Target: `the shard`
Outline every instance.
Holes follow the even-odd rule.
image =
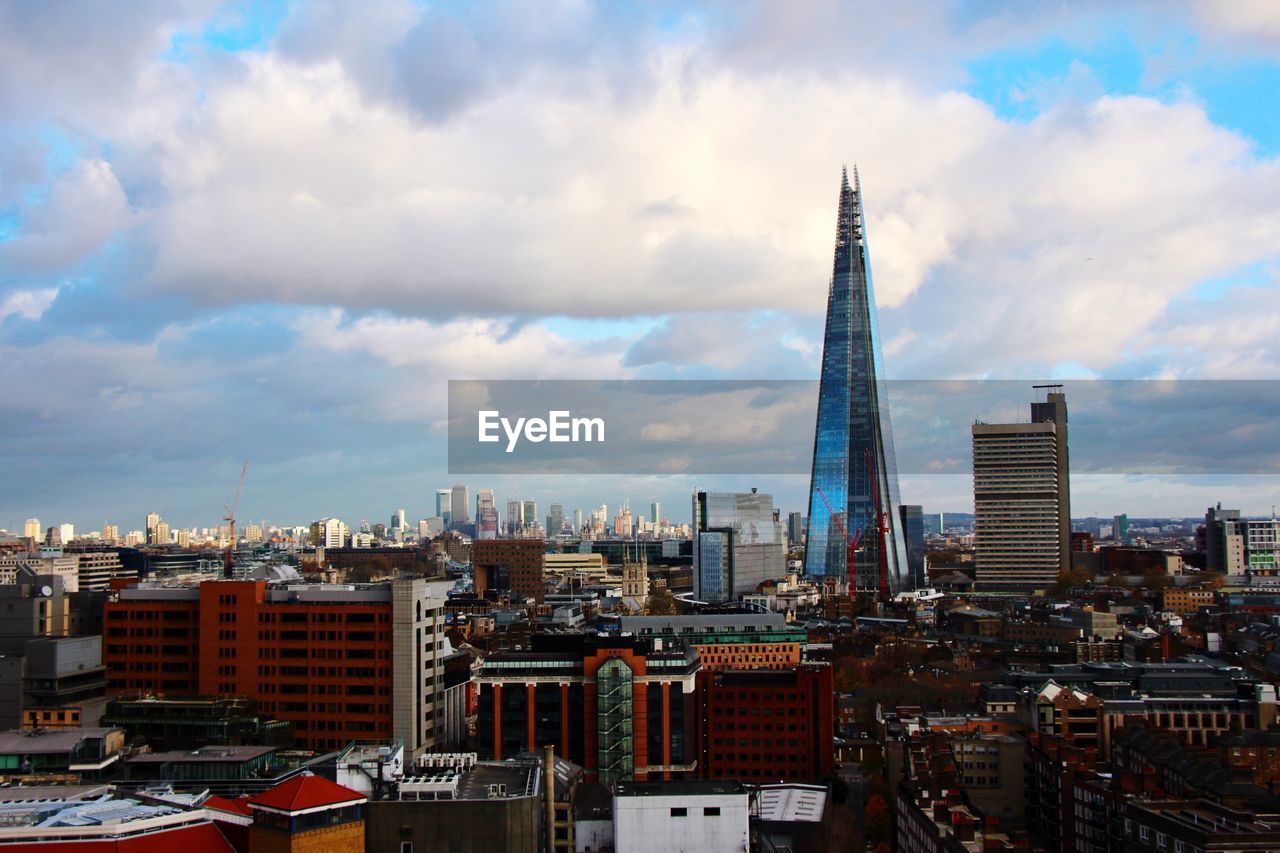
[[[811,577],[846,581],[858,591],[888,593],[914,588],[923,579],[911,578],[898,509],[900,502],[895,461],[857,168],[851,188],[846,171],[842,172],[833,271],[829,288],[809,503],[805,574]]]

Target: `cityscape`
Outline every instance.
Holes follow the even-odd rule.
[[[214,4],[181,12],[0,4],[1,114],[15,129],[0,131],[0,352],[7,475],[0,496],[0,851],[615,853],[666,851],[985,853],[989,851],[1224,853],[1280,850],[1280,534],[1276,399],[1277,128],[1226,105],[1280,78],[1279,19],[1266,5],[1190,4],[1165,18],[1150,8],[957,12],[762,7],[633,9],[585,4],[437,9],[405,4]],[[982,191],[968,198],[933,169],[902,177],[949,146],[999,135],[968,126],[973,109],[1050,159],[981,161]],[[1199,223],[1203,244],[1163,233],[1168,175],[1205,185],[1204,163],[1231,173],[1241,219]],[[803,114],[794,181],[738,194],[734,139],[774,157],[773,125]],[[1125,153],[1117,173],[1096,172],[1098,218],[1077,235],[1059,211],[1112,142]],[[866,61],[887,70],[811,63],[814,51],[866,23]],[[580,394],[609,397],[579,418],[557,407],[558,381]],[[1167,252],[1188,279],[1151,315]],[[518,384],[528,411],[500,410],[484,380]],[[706,383],[764,378],[732,403]],[[654,380],[688,385],[687,400],[660,404]],[[917,113],[945,116],[920,154]],[[977,226],[948,232],[947,215],[969,204]],[[802,463],[774,439],[780,430],[805,446]],[[1214,87],[1230,54],[1233,98]],[[648,161],[626,134],[653,134]]]

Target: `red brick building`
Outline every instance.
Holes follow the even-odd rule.
[[[472,543],[472,565],[475,596],[484,597],[487,590],[508,590],[521,599],[532,598],[539,604],[543,603],[545,590],[543,568],[544,542],[540,539],[512,539],[508,540],[477,540]]]
[[[834,707],[832,670],[829,665],[804,664],[788,670],[770,670],[701,672],[698,678],[699,730],[698,755],[700,775],[709,778],[733,778],[748,782],[811,781],[827,775],[834,767]]]
[[[262,714],[294,722],[299,747],[330,750],[356,739],[400,737],[411,751],[434,745],[437,725],[434,697],[443,688],[443,667],[438,653],[443,643],[443,601],[429,596],[425,580],[403,580],[371,585],[270,585],[266,581],[216,580],[185,588],[142,584],[122,590],[104,609],[104,653],[110,693],[143,692],[171,695],[246,696],[258,701]]]

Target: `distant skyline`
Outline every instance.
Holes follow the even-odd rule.
[[[352,521],[433,506],[433,490],[457,482],[572,508],[625,498],[685,514],[692,488],[769,490],[784,511],[805,509],[808,470],[791,477],[461,477],[445,469],[445,383],[458,378],[817,378],[830,257],[832,174],[857,163],[865,201],[888,378],[1280,378],[1280,110],[1280,4],[1221,0],[1118,4],[785,3],[428,5],[410,1],[106,4],[0,2],[0,514],[0,525],[19,530],[24,519],[133,528],[151,510],[182,526],[216,525],[244,459],[251,459],[241,513],[296,524],[328,514]],[[1194,516],[1217,501],[1259,516],[1280,500],[1276,476],[1072,478],[1073,514]],[[902,501],[960,512],[972,505],[969,478],[902,475]]]

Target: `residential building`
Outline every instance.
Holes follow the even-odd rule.
[[[1069,472],[1066,445],[1066,406],[1064,393],[1050,391],[1045,402],[1032,403],[1031,423],[998,424],[976,423],[972,426],[976,550],[975,577],[977,589],[1005,589],[1027,591],[1047,589],[1070,564]]]

